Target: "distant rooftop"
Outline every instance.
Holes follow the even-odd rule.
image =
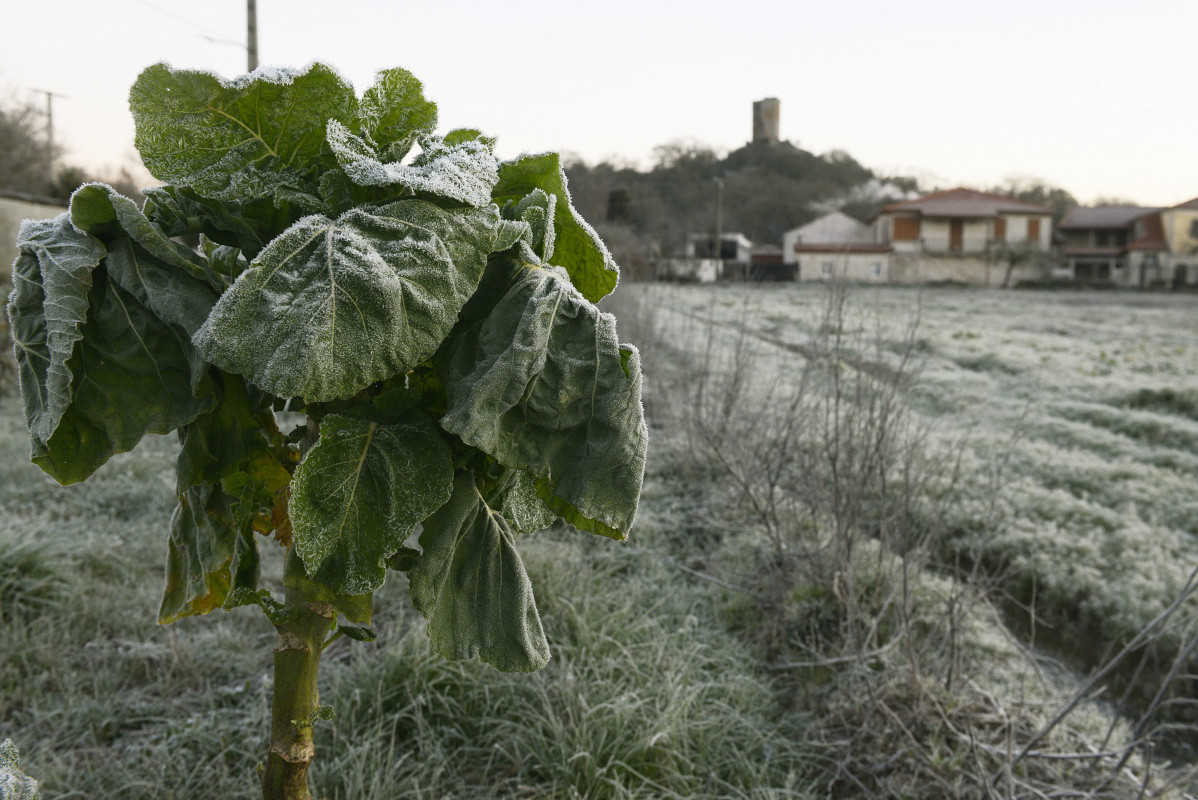
[[[1081,229],[1120,229],[1129,227],[1137,219],[1147,214],[1159,212],[1161,208],[1122,205],[1118,206],[1078,207],[1069,208],[1058,227],[1059,230]]]
[[[908,211],[917,212],[926,217],[966,217],[979,218],[994,217],[1004,213],[1052,214],[1052,209],[1003,196],[962,188],[931,193],[915,199],[887,205],[882,209],[882,213]]]
[[[1169,249],[1165,236],[1161,214],[1157,212],[1150,212],[1142,218],[1143,235],[1128,246],[1130,250],[1165,251]]]

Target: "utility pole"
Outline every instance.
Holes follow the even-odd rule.
[[[717,185],[717,196],[715,226],[715,237],[713,249],[713,257],[720,260],[722,266],[722,201],[724,182],[722,178],[715,178],[714,180]]]
[[[35,93],[44,94],[46,98],[46,169],[47,193],[52,189],[54,178],[54,164],[55,160],[54,151],[53,120],[53,97],[65,98],[66,96],[49,90],[31,89]]]
[[[258,66],[257,28],[256,19],[256,0],[247,0],[247,51],[248,71],[253,72]]]

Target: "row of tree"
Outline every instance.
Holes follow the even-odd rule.
[[[128,196],[140,198],[140,187],[128,168],[102,173],[73,164],[63,162],[62,147],[49,143],[44,112],[32,105],[10,103],[0,106],[0,189],[65,202],[79,185],[88,181],[104,181]]]

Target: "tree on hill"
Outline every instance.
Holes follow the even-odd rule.
[[[723,183],[723,232],[741,232],[757,243],[780,244],[784,232],[830,211],[849,207],[861,216],[892,197],[855,191],[859,186],[879,183],[874,173],[841,150],[817,156],[788,142],[748,144],[724,156],[702,143],[679,140],[655,148],[653,166],[646,171],[605,163],[590,166],[578,160],[566,167],[576,207],[586,216],[596,220],[601,233],[629,251],[615,253],[618,261],[644,260],[653,255],[682,256],[689,234],[714,234],[719,178]]]
[[[1005,179],[1003,183],[988,190],[994,194],[1000,194],[1014,199],[1047,207],[1053,210],[1054,223],[1061,220],[1068,208],[1078,205],[1076,198],[1065,189],[1050,185],[1041,178],[1013,176]]]

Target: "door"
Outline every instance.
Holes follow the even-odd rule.
[[[963,220],[950,220],[949,250],[953,252],[960,252],[963,248]]]

